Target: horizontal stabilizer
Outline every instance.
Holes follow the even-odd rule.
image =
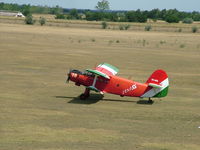
[[[162,86],[154,83],[149,83],[148,85],[152,87],[158,88],[162,88]]]

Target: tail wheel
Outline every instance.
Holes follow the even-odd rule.
[[[153,104],[153,99],[152,101],[150,97],[148,101],[149,104]]]

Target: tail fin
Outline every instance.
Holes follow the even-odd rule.
[[[148,87],[147,89],[143,95],[140,97],[163,97],[167,96],[168,92],[169,84],[168,76],[164,70],[156,70],[149,78],[146,82],[147,85],[148,83]]]

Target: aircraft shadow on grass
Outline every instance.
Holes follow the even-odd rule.
[[[75,97],[59,96],[54,96],[57,98],[62,98],[60,99],[67,98],[65,99],[70,99],[72,100],[68,101],[68,103],[79,104],[94,104],[100,101],[100,100],[103,101],[118,102],[134,103],[146,105],[151,105],[154,103],[150,103],[146,100],[130,101],[132,100],[125,100],[109,99],[105,99],[103,98],[104,96],[100,94],[90,94],[90,97],[89,98],[85,100],[82,100],[78,97],[80,96]]]
[[[60,96],[54,96],[57,98],[65,98],[70,99],[72,100],[68,101],[68,103],[81,104],[92,104],[96,103],[104,98],[103,97],[101,94],[90,94],[90,97],[89,98],[85,100],[82,100],[78,97],[80,96],[74,97]]]

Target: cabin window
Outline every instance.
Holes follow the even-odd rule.
[[[94,77],[94,74],[91,73],[87,71],[86,71],[82,74],[84,75],[92,77]]]

